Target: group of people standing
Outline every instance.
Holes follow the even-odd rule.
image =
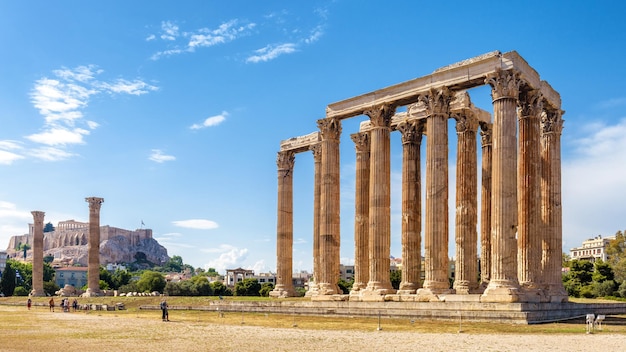
[[[69,312],[71,307],[75,312],[78,308],[78,303],[77,298],[73,300],[70,307],[70,302],[68,298],[65,298],[61,300],[61,307],[64,312]],[[55,312],[55,302],[53,297],[52,296],[48,302],[50,312]],[[32,305],[32,301],[29,297],[27,301],[27,306],[29,311]]]

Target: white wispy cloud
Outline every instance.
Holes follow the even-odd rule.
[[[194,124],[189,128],[193,130],[205,128],[209,127],[216,126],[223,122],[229,114],[228,112],[224,111],[221,114],[213,116],[207,118],[200,124]]]
[[[234,19],[221,24],[216,28],[211,28],[205,27],[192,31],[184,31],[181,33],[178,26],[169,21],[163,22],[161,28],[161,33],[160,38],[169,43],[169,48],[157,52],[151,56],[151,60],[157,60],[164,57],[190,52],[194,52],[197,48],[209,47],[230,42],[248,34],[257,25],[254,23],[248,23],[240,24],[240,20]],[[148,38],[156,39],[153,34]]]
[[[283,44],[273,45],[269,45],[255,51],[255,55],[250,56],[246,60],[246,62],[251,63],[266,62],[274,59],[282,55],[292,53],[296,51],[296,43],[285,43]]]
[[[47,146],[49,148],[36,148],[27,154],[43,160],[54,161],[66,159],[75,155],[63,148],[73,145],[85,144],[85,137],[100,125],[96,122],[84,120],[83,110],[88,107],[91,97],[100,93],[117,94],[142,95],[158,89],[159,88],[139,79],[131,80],[120,78],[110,81],[99,80],[97,76],[105,72],[94,65],[85,65],[72,68],[63,68],[52,70],[52,77],[44,77],[36,81],[30,93],[31,102],[44,118],[44,122],[41,131],[24,137],[29,141]],[[83,124],[86,128],[77,127]]]
[[[81,128],[69,129],[57,127],[54,127],[42,132],[25,137],[34,142],[51,146],[74,144],[85,144],[83,137],[91,132]]]
[[[222,273],[228,268],[243,266],[243,264],[248,255],[248,248],[238,248],[234,246],[226,244],[221,244],[220,246],[215,248],[203,249],[202,252],[209,253],[220,254],[217,258],[210,260],[204,265],[205,269],[212,268],[216,269],[217,272]]]
[[[16,204],[11,202],[0,200],[0,243],[9,243],[10,237],[14,235],[19,235],[28,233],[28,228],[25,224],[29,221],[33,220],[32,214],[28,211],[19,209]]]
[[[17,160],[24,159],[24,157],[16,152],[23,150],[23,148],[19,142],[10,140],[4,140],[0,142],[0,164],[5,165],[10,165]]]
[[[163,153],[164,152],[159,149],[153,149],[151,155],[149,156],[149,160],[154,161],[158,163],[162,163],[168,161],[172,161],[176,159],[176,157],[175,156],[163,154]]]
[[[62,149],[57,148],[53,147],[39,147],[41,148],[36,148],[29,151],[29,156],[38,159],[46,161],[60,161],[68,159],[76,155],[75,154]]]
[[[181,220],[172,222],[175,226],[194,229],[199,229],[204,230],[215,229],[219,227],[217,223],[213,221],[204,219],[191,219],[187,220]]]
[[[169,21],[164,21],[161,25],[162,33],[160,37],[162,38],[160,39],[172,41],[176,39],[178,37],[179,33],[179,27],[175,24]]]

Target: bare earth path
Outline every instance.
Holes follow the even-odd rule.
[[[156,312],[137,314],[121,314],[106,312],[51,313],[45,307],[26,311],[24,307],[14,307],[0,306],[0,332],[3,336],[0,351],[146,351],[339,351],[551,351],[626,351],[626,334],[618,334],[605,331],[594,334],[585,334],[583,329],[580,334],[513,334],[431,333],[380,331],[328,330],[309,330],[301,327],[279,328],[252,326],[244,324],[232,325],[204,321],[198,317],[162,322]]]

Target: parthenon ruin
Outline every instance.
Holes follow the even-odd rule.
[[[307,295],[314,301],[339,300],[362,301],[412,301],[473,300],[481,302],[567,302],[567,295],[561,281],[562,225],[560,139],[563,124],[560,95],[515,51],[503,53],[496,51],[441,68],[428,75],[328,105],[325,117],[317,121],[318,132],[282,141],[278,152],[277,281],[271,297],[286,297],[296,295],[292,284],[293,254],[293,172],[296,153],[313,151],[314,163],[313,266],[314,280]],[[340,165],[339,144],[343,120],[362,115],[369,117],[351,137],[355,144],[356,162],[354,237],[355,280],[350,295],[343,295],[337,284],[339,280],[340,207],[339,176]],[[391,217],[390,212],[390,134],[396,131],[402,135],[402,279],[398,290],[392,288],[390,278]],[[448,152],[449,148],[448,123],[449,118],[455,119],[457,136],[454,240],[455,246],[455,279],[452,288],[448,280],[449,219]],[[493,114],[475,107],[466,90],[485,85],[491,86]],[[426,147],[425,185],[422,185],[420,152],[423,139]],[[481,143],[481,174],[478,173],[478,137]],[[425,193],[425,214],[422,214],[422,193]],[[423,256],[424,280],[420,278]],[[404,107],[407,111],[397,112],[398,107]],[[479,186],[481,203],[477,204]]]

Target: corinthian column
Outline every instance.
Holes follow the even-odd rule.
[[[457,294],[467,294],[476,292],[478,275],[477,264],[477,165],[476,134],[478,126],[478,119],[470,112],[462,112],[454,116],[456,120],[457,140],[456,200],[456,219],[455,223],[456,245],[456,256],[454,288]]]
[[[517,210],[516,173],[517,163],[516,108],[520,82],[518,73],[498,69],[494,74],[489,75],[486,79],[486,83],[491,85],[494,110],[494,116],[492,142],[492,214],[492,262],[491,279],[480,300],[487,302],[519,302],[519,286],[517,276]]]
[[[34,219],[34,231],[33,246],[32,285],[32,290],[30,294],[32,296],[45,296],[45,292],[43,286],[43,224],[45,213],[41,211],[32,211],[31,213]]]
[[[321,133],[322,141],[321,175],[320,192],[320,270],[318,288],[319,295],[312,298],[324,299],[319,296],[331,295],[341,293],[338,284],[340,272],[339,263],[340,226],[339,177],[340,162],[339,155],[339,145],[341,130],[340,120],[333,118],[325,118],[317,121]]]
[[[85,199],[89,204],[89,230],[88,253],[88,288],[85,294],[87,296],[97,296],[101,295],[99,284],[100,256],[99,250],[100,242],[100,209],[104,199],[96,197],[89,197]]]
[[[546,284],[546,294],[551,302],[566,302],[569,298],[563,286],[561,277],[562,247],[562,216],[561,193],[561,162],[560,141],[563,125],[562,115],[564,111],[560,110],[548,111],[541,116],[541,149],[542,171],[541,191],[542,199],[542,218],[544,226],[543,231],[543,258],[542,262],[544,283]]]
[[[390,274],[390,145],[391,119],[395,112],[395,108],[385,104],[373,107],[364,113],[370,117],[371,124],[370,137],[370,155],[371,159],[370,168],[369,213],[369,246],[370,270],[369,281],[364,293],[370,295],[382,295],[395,292],[391,285]]]
[[[321,180],[321,154],[322,146],[320,142],[309,147],[312,152],[314,160],[314,206],[313,213],[314,211],[313,226],[313,283],[309,282],[309,289],[306,294],[307,297],[319,294],[318,293],[318,284],[319,280],[318,278],[320,267],[320,238],[319,240],[320,232],[320,194],[321,188],[320,184]]]
[[[420,102],[425,105],[427,117],[426,172],[426,212],[425,235],[425,278],[422,289],[418,290],[418,295],[431,296],[436,294],[449,292],[448,269],[449,265],[448,252],[449,231],[448,222],[448,129],[447,120],[449,116],[449,105],[452,95],[445,87],[439,90],[432,89],[420,97]]]
[[[295,160],[295,156],[293,151],[283,151],[278,153],[277,157],[278,175],[278,198],[277,211],[278,215],[277,224],[277,272],[276,285],[274,289],[271,293],[271,297],[286,297],[295,296],[292,280],[293,254],[293,171]]]
[[[481,181],[481,222],[480,226],[481,232],[481,282],[480,286],[483,291],[486,288],[491,278],[491,207],[492,185],[492,140],[491,136],[492,130],[492,123],[480,123],[481,131],[482,160]]]
[[[356,167],[355,210],[354,238],[355,244],[355,257],[354,280],[351,293],[357,293],[365,288],[369,280],[369,214],[370,160],[370,150],[369,135],[366,131],[350,135],[356,146]]]
[[[542,96],[540,90],[521,90],[519,102],[519,144],[518,177],[517,181],[518,199],[518,280],[525,294],[524,301],[540,301],[541,254],[540,213],[540,146],[539,142],[540,132],[539,116],[542,111]]]
[[[425,126],[425,120],[402,121],[396,128],[402,135],[403,154],[402,173],[402,279],[399,288],[398,294],[414,294],[421,285],[420,279],[421,269],[421,184],[420,153],[421,141]]]

